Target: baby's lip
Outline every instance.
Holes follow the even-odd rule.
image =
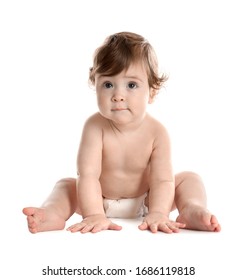
[[[112,108],[111,111],[119,111],[128,110],[128,108],[124,108],[118,107],[116,108]]]

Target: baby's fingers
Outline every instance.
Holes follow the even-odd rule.
[[[180,229],[180,228],[184,228],[185,226],[185,224],[180,223],[176,222],[172,222],[170,223],[166,223],[162,225],[163,231],[167,233],[172,233],[170,232],[177,233],[178,233]]]
[[[139,224],[139,229],[141,230],[145,230],[149,229],[152,233],[156,233],[159,231],[161,231],[165,233],[175,233],[179,232],[179,229],[185,227],[185,224],[180,223],[176,222],[169,222],[155,223],[157,222],[151,223],[149,226],[148,223],[145,221],[144,220],[140,226]]]
[[[122,227],[114,223],[111,223],[108,228],[110,230],[121,230],[122,228]]]
[[[82,223],[78,223],[71,226],[67,228],[67,231],[76,232],[80,231],[86,227],[86,224],[81,222]]]
[[[141,230],[147,230],[148,229],[148,225],[147,222],[143,221],[142,224],[141,224],[137,227]]]
[[[76,232],[80,231],[81,233],[85,233],[90,232],[95,233],[99,232],[103,230],[121,230],[122,228],[122,227],[118,225],[113,223],[107,224],[97,223],[99,224],[87,224],[83,222],[79,223],[78,223],[67,228],[67,230],[72,232]]]
[[[111,223],[107,225],[99,224],[95,225],[91,232],[96,233],[103,230],[121,230],[122,228],[122,227],[116,224],[112,223]]]
[[[186,226],[186,224],[178,222],[174,222],[173,224],[172,222],[172,225],[179,229],[187,227]]]
[[[161,231],[165,233],[175,233],[179,232],[179,228],[175,225],[174,224],[169,222],[164,222],[166,223],[155,224],[155,223],[150,225],[150,228],[151,232],[156,233],[154,232]]]

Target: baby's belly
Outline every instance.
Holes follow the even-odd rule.
[[[148,180],[147,176],[143,175],[139,175],[129,174],[128,176],[120,175],[120,177],[117,173],[115,177],[114,173],[113,176],[100,177],[100,181],[102,190],[102,194],[105,198],[112,199],[131,198],[138,197],[142,195],[147,192],[149,188],[148,184]]]

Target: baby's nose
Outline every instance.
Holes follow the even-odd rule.
[[[113,102],[120,102],[125,100],[124,97],[120,96],[113,96],[112,99]]]

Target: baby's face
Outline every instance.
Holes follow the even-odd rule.
[[[145,117],[147,104],[153,101],[151,97],[153,89],[149,87],[147,74],[145,69],[141,63],[137,63],[135,64],[131,64],[129,68],[123,71],[119,74],[114,76],[105,76],[97,74],[95,76],[95,83],[97,98],[98,105],[100,112],[105,118],[109,119],[115,123],[120,124],[127,124],[131,122],[140,121]]]

